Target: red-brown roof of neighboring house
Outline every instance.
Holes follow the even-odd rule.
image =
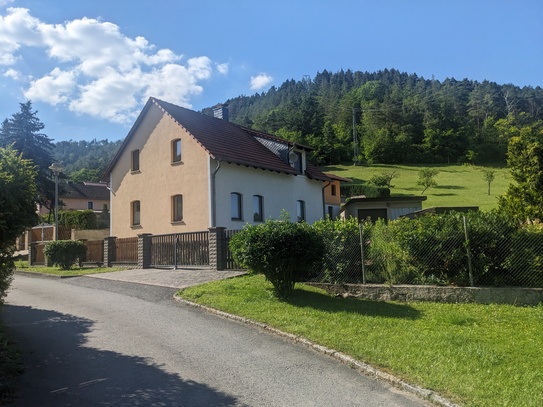
[[[342,182],[352,182],[352,180],[350,179],[341,177],[334,174],[328,173],[326,173],[326,177],[327,175],[330,179],[335,180]]]
[[[246,128],[224,120],[209,116],[154,98],[150,98],[132,129],[128,135],[105,173],[104,178],[108,176],[144,114],[153,104],[166,113],[191,135],[213,159],[246,166],[289,174],[298,175],[297,170],[290,165],[256,139],[256,137],[261,137],[299,149],[310,150],[312,148],[281,139],[270,134]],[[330,178],[312,164],[307,161],[306,166],[306,175],[311,178],[324,181]]]
[[[59,196],[60,198],[81,199],[104,200],[110,200],[110,193],[105,184],[100,185],[100,184],[93,183],[89,184],[85,183],[74,183],[70,182],[62,186],[62,191]]]

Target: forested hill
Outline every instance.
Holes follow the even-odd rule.
[[[241,96],[228,100],[231,121],[249,127],[272,133],[284,138],[315,147],[314,158],[318,164],[333,164],[341,162],[352,162],[355,151],[359,152],[358,161],[370,163],[442,163],[471,162],[479,164],[505,163],[508,138],[523,131],[542,135],[543,107],[543,88],[520,87],[509,84],[499,85],[493,82],[449,79],[442,81],[424,78],[392,69],[373,73],[346,71],[332,73],[325,70],[312,78],[285,81],[279,88],[273,87],[266,92],[252,96]],[[356,150],[353,144],[353,107],[359,144]],[[203,111],[212,115],[210,108]]]
[[[106,139],[98,141],[96,139],[91,141],[63,141],[56,143],[52,153],[55,161],[61,165],[64,169],[63,174],[75,182],[92,181],[99,181],[104,172],[120,146],[122,140],[111,142]]]

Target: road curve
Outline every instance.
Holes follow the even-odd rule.
[[[26,369],[22,377],[15,406],[244,406],[372,406],[401,407],[427,406],[425,402],[391,387],[387,384],[364,376],[333,359],[251,327],[215,316],[172,301],[173,289],[86,278],[56,279],[16,275],[0,317],[20,344]]]

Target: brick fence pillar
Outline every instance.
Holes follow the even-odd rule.
[[[142,269],[146,269],[150,268],[152,255],[151,248],[151,238],[152,234],[145,233],[138,235],[138,268]]]
[[[104,238],[104,243],[103,262],[105,267],[112,267],[112,263],[117,260],[116,259],[116,239],[118,238],[111,236]]]
[[[225,232],[226,228],[222,227],[213,227],[209,229],[209,259],[211,268],[217,270],[222,270],[226,269],[226,256],[227,252],[226,243],[226,236]]]
[[[36,257],[35,250],[36,252],[36,244],[35,242],[31,242],[28,246],[28,260],[29,266],[30,266],[34,265]]]

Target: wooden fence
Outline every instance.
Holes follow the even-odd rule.
[[[114,263],[138,263],[138,237],[132,237],[130,238],[117,238],[115,241],[115,258]]]
[[[95,241],[84,241],[86,248],[86,254],[84,262],[103,264],[104,256],[104,240],[99,240]]]
[[[240,269],[242,268],[234,259],[231,251],[229,247],[229,243],[232,236],[233,236],[241,230],[225,230],[226,248],[226,268],[229,269]]]

